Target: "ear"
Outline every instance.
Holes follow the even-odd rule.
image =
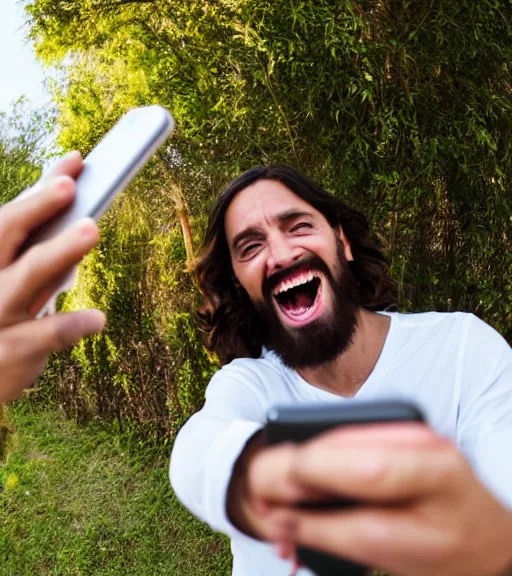
[[[354,261],[354,258],[352,252],[350,243],[345,234],[343,229],[340,224],[339,227],[339,235],[342,243],[344,247],[344,254],[347,261]]]

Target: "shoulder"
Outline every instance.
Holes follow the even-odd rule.
[[[392,328],[394,339],[406,349],[416,349],[428,345],[440,349],[448,346],[453,352],[463,353],[468,347],[477,345],[489,347],[510,348],[503,337],[492,327],[471,313],[459,312],[444,313],[436,312],[425,312],[423,313],[386,313],[392,320]]]
[[[503,363],[512,364],[512,348],[501,334],[491,326],[476,316],[469,314],[470,318],[467,331],[467,357],[476,363],[503,362]]]
[[[439,327],[446,328],[450,325],[462,325],[466,323],[471,322],[473,318],[477,319],[473,314],[461,312],[438,312],[428,311],[430,312],[412,313],[386,313],[390,316],[394,318],[399,325],[405,327],[432,328]]]
[[[276,380],[284,379],[286,370],[287,370],[276,355],[270,352],[265,352],[258,358],[242,358],[236,359],[225,365],[215,373],[210,382],[208,389],[216,389],[225,385],[229,385],[231,389],[240,387],[260,390],[264,390],[269,386],[275,385]]]
[[[428,338],[438,338],[459,339],[470,330],[472,325],[476,323],[482,324],[493,330],[471,313],[457,312],[442,313],[440,312],[424,312],[422,313],[396,313],[390,314],[398,330],[408,335],[414,334]]]
[[[464,335],[468,338],[483,338],[484,341],[491,341],[509,346],[502,335],[490,325],[472,313],[460,312],[449,312],[445,313],[437,312],[426,312],[422,313],[395,313],[397,324],[405,328],[414,328],[441,333],[450,333]]]
[[[423,313],[395,313],[389,314],[393,319],[398,337],[407,344],[420,346],[430,343],[444,352],[450,350],[460,356],[476,361],[485,362],[499,354],[508,355],[511,351],[510,347],[504,338],[495,329],[472,313],[458,312],[446,313],[427,312]]]

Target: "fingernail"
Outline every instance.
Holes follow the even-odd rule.
[[[296,529],[296,523],[293,517],[287,514],[288,515],[283,515],[274,519],[273,526],[273,533],[274,535],[273,540],[276,542],[285,541],[289,541],[293,540]]]
[[[83,313],[85,317],[86,315],[85,332],[89,335],[95,334],[99,332],[104,328],[106,321],[106,317],[104,313],[98,310],[94,309],[84,310]]]
[[[101,331],[105,323],[105,316],[99,310],[85,310],[83,311],[68,313],[56,316],[61,342],[68,346],[73,345],[83,338],[89,337]]]
[[[283,540],[279,542],[275,545],[275,552],[277,556],[284,560],[289,559],[292,554],[293,549],[293,545],[288,541]]]
[[[92,218],[83,218],[76,223],[75,229],[78,235],[84,237],[88,237],[96,234],[96,224]]]

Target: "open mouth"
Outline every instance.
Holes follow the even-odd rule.
[[[322,286],[320,277],[317,272],[309,271],[306,272],[302,271],[286,279],[279,284],[273,292],[273,295],[279,309],[286,318],[294,325],[301,325],[311,320],[316,316],[321,304]]]

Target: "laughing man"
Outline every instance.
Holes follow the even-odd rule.
[[[176,439],[170,466],[171,482],[180,500],[200,519],[232,538],[233,576],[288,576],[295,544],[310,547],[400,575],[454,575],[497,576],[512,568],[512,350],[497,332],[471,314],[455,313],[402,314],[395,312],[395,291],[382,253],[371,237],[366,218],[287,166],[255,167],[234,180],[219,197],[210,217],[203,252],[195,272],[205,301],[200,317],[210,345],[223,365],[207,386],[205,406],[186,423]],[[336,430],[301,445],[262,446],[260,433],[271,405],[382,399],[391,397],[413,402],[425,411],[430,426],[407,424]],[[361,499],[366,505],[348,510],[306,510],[296,505],[306,499],[338,496]]]

